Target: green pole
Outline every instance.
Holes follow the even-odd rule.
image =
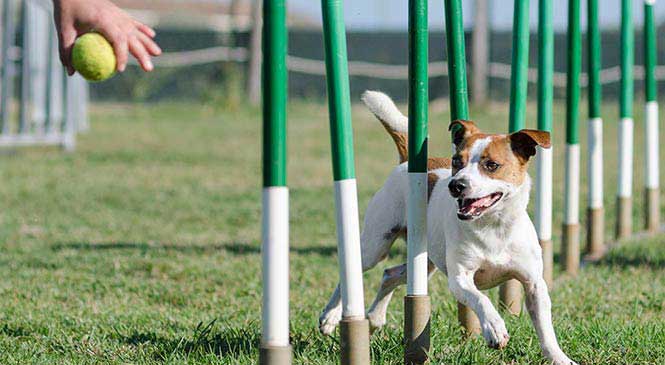
[[[355,178],[354,161],[349,82],[346,45],[346,37],[341,0],[322,0],[323,30],[326,64],[327,86],[329,109],[330,130],[333,154],[333,173],[335,181]]]
[[[580,0],[568,0],[567,59],[566,110],[566,139],[565,202],[563,227],[562,254],[563,265],[568,273],[575,275],[579,266],[579,187],[580,179],[579,172],[580,168],[579,133],[579,106],[580,92],[579,79],[581,68],[581,44],[580,21]]]
[[[330,125],[337,223],[338,255],[340,274],[340,289],[343,312],[340,327],[341,364],[346,365],[370,364],[369,339],[369,322],[365,317],[364,294],[363,284],[356,182],[355,178],[349,81],[347,60],[346,37],[342,5],[342,0],[322,0],[323,33],[326,65],[326,72]]]
[[[633,78],[634,50],[634,34],[632,16],[632,0],[622,0],[621,5],[621,63],[620,104],[619,138],[618,183],[616,239],[622,239],[628,237],[632,232],[632,213],[633,135],[633,97],[634,93]]]
[[[426,172],[427,158],[428,90],[428,21],[427,0],[409,0],[409,100],[409,116],[408,149],[409,157],[408,172]]]
[[[465,120],[469,118],[468,105],[468,94],[466,74],[465,37],[463,26],[463,18],[461,0],[445,0],[446,39],[448,60],[451,115],[451,120]]]
[[[543,275],[548,285],[553,283],[553,257],[552,234],[552,154],[551,149],[541,149],[536,157],[536,171],[535,226],[542,252],[543,262]],[[538,40],[539,54],[538,63],[538,107],[537,126],[539,130],[551,132],[552,124],[552,106],[553,90],[552,86],[554,49],[552,20],[553,6],[552,0],[539,0]]]
[[[274,186],[286,186],[287,178],[286,160],[287,150],[287,136],[286,126],[287,112],[286,108],[287,102],[287,73],[286,62],[287,44],[286,9],[285,0],[265,0],[263,11],[263,63],[262,67],[263,91],[263,187]]]
[[[552,108],[553,92],[552,88],[553,68],[554,47],[552,21],[552,0],[540,0],[539,7],[539,40],[538,91],[538,129],[549,132],[552,128]]]
[[[427,144],[428,110],[428,0],[409,0],[409,95],[408,152],[409,192],[407,206],[407,292],[404,298],[404,340],[405,346],[404,359],[406,364],[422,364],[426,362],[430,344],[429,328],[431,307],[430,298],[427,291],[428,277],[427,240]]]
[[[525,124],[525,116],[527,96],[528,69],[529,55],[529,0],[515,0],[514,5],[514,16],[513,25],[511,81],[510,107],[509,124],[509,132],[514,132],[524,128]]]
[[[634,53],[634,34],[632,16],[632,1],[628,0],[622,0],[621,7],[622,14],[621,19],[621,74],[620,97],[620,118],[632,118],[633,112],[632,106],[634,90],[633,89],[633,75]]]
[[[598,0],[588,0],[588,29],[587,42],[588,58],[588,80],[589,118],[601,118],[602,89],[600,81],[600,72],[602,64],[601,43],[601,35],[599,27],[598,8]]]
[[[515,0],[514,5],[513,33],[512,38],[511,92],[510,95],[509,133],[515,132],[525,127],[525,119],[527,92],[529,53],[529,0]],[[517,315],[521,312],[521,305],[522,299],[521,286],[518,281],[513,279],[506,282],[500,288],[500,304],[511,313]]]
[[[292,352],[289,340],[289,192],[287,186],[287,132],[286,128],[287,116],[287,87],[288,83],[286,63],[288,33],[286,19],[286,7],[285,0],[263,0],[263,61],[262,65],[263,93],[263,164],[262,241],[261,247],[262,259],[262,330],[259,357],[259,365],[290,365],[292,360]]]
[[[588,187],[587,228],[587,237],[586,252],[592,256],[600,256],[604,251],[604,219],[603,196],[603,143],[602,132],[603,126],[601,115],[602,88],[600,80],[600,72],[602,63],[601,44],[601,35],[599,27],[598,8],[598,0],[588,0],[588,13],[587,17],[588,21],[587,43],[588,61],[588,127],[587,131],[588,137],[587,179]]]
[[[645,110],[646,155],[645,164],[646,177],[645,182],[645,215],[646,219],[645,224],[646,230],[656,233],[660,227],[660,220],[659,157],[659,125],[658,116],[659,110],[657,100],[657,82],[655,76],[655,71],[657,63],[657,51],[656,28],[654,17],[654,8],[655,0],[645,0],[644,5],[644,50],[645,82],[645,97],[646,101]]]
[[[566,144],[579,144],[579,115],[578,117],[580,93],[579,80],[581,66],[581,46],[580,23],[580,0],[569,0],[568,13],[567,52],[567,72],[566,95]]]
[[[645,79],[645,97],[647,102],[657,100],[657,81],[655,77],[655,71],[657,64],[657,52],[656,29],[654,18],[654,11],[653,9],[655,1],[645,1],[644,8],[644,45]]]
[[[449,84],[451,117],[451,121],[458,120],[469,120],[468,103],[468,97],[466,73],[465,38],[463,26],[463,17],[461,0],[445,0],[444,4],[445,8],[445,18],[446,38],[447,56],[449,75]],[[480,326],[479,321],[475,314],[470,308],[465,306],[458,302],[458,319],[460,323],[468,333],[480,333]]]

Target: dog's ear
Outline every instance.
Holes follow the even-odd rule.
[[[480,131],[473,121],[467,120],[456,120],[451,122],[448,129],[451,133],[452,138],[452,142],[458,149],[463,142],[471,135],[481,132]]]
[[[536,146],[540,146],[544,148],[551,148],[550,134],[549,132],[536,130],[523,129],[509,135],[510,143],[512,151],[521,159],[525,162],[529,160],[529,158],[536,154]]]

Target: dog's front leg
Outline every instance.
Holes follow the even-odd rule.
[[[551,310],[551,303],[546,284],[542,276],[536,276],[533,281],[525,281],[523,284],[526,294],[526,305],[536,331],[540,339],[541,348],[545,357],[552,361],[553,365],[568,365],[575,364],[561,349],[558,344],[552,323]]]
[[[509,336],[503,320],[489,298],[476,287],[473,278],[474,272],[457,267],[451,270],[449,265],[449,288],[459,302],[469,307],[475,312],[479,319],[481,326],[483,336],[490,347],[495,348],[502,348],[506,346],[509,340]]]

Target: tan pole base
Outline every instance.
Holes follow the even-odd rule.
[[[430,297],[426,295],[408,295],[404,297],[404,336],[405,344],[404,363],[407,365],[417,365],[426,363],[428,359],[428,354],[430,347],[430,318],[431,310]]]
[[[539,240],[540,245],[542,250],[543,268],[543,276],[545,281],[550,288],[553,283],[553,245],[551,240]]]
[[[573,276],[577,275],[580,264],[580,255],[579,224],[565,224],[564,222],[563,227],[562,252],[562,265],[565,272]]]
[[[261,345],[260,349],[259,358],[259,365],[290,365],[292,362],[292,350],[291,346],[273,346]]]
[[[343,365],[365,365],[370,364],[370,351],[369,328],[369,320],[364,319],[342,319],[340,323],[340,336],[341,358],[340,363]]]
[[[500,286],[499,295],[499,303],[501,308],[505,308],[510,314],[517,315],[521,314],[522,300],[522,287],[520,282],[514,279],[512,279],[507,281]]]
[[[655,233],[659,231],[660,227],[660,212],[659,195],[660,193],[658,188],[645,188],[645,215],[646,219],[645,224],[645,229],[651,233]]]
[[[587,237],[586,254],[591,258],[599,258],[605,253],[604,234],[604,209],[602,208],[587,208]]]
[[[481,332],[479,320],[474,312],[468,307],[458,302],[457,304],[458,308],[458,320],[460,324],[463,328],[465,336],[469,336],[482,333]]]
[[[632,233],[632,198],[628,197],[628,198],[617,197],[617,211],[616,234],[616,238],[617,240],[628,238]]]

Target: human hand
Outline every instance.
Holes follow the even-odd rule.
[[[71,51],[77,37],[92,30],[96,31],[104,35],[113,46],[117,62],[117,71],[121,72],[125,70],[128,60],[129,52],[137,59],[144,71],[151,71],[154,67],[150,58],[160,55],[162,51],[154,40],[156,34],[154,30],[134,19],[124,11],[108,0],[53,0],[55,11],[55,22],[58,35],[60,59],[70,76],[75,73],[71,60]]]

